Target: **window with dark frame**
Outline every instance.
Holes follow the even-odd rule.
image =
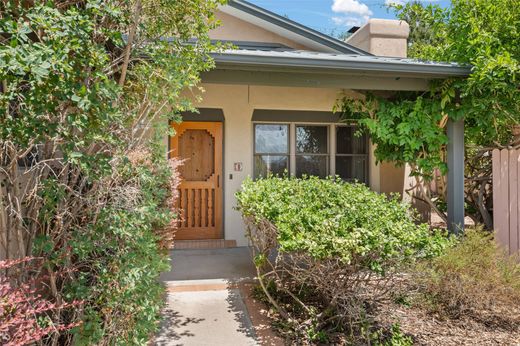
[[[321,178],[326,178],[329,174],[329,161],[330,157],[329,152],[329,133],[328,135],[329,128],[328,126],[316,125],[296,125],[296,153],[296,177],[302,177],[303,175],[312,176],[317,176]]]
[[[360,136],[357,134],[358,128],[356,125],[348,125],[344,126],[336,126],[336,153],[335,162],[336,170],[335,174],[339,176],[344,180],[349,181],[356,181],[364,183],[368,183],[368,138],[364,134]]]
[[[266,177],[270,174],[277,175],[283,175],[285,171],[289,171],[289,157],[290,153],[289,136],[289,124],[255,124],[254,155],[254,178]]]
[[[305,176],[316,176],[324,178],[330,175],[336,175],[347,181],[356,181],[368,184],[369,144],[367,135],[357,135],[358,127],[354,124],[345,125],[341,124],[334,125],[328,124],[296,124],[256,123],[254,127],[254,178],[265,177],[270,173],[281,176],[287,171],[299,177]],[[291,167],[291,160],[296,166]],[[330,131],[335,131],[332,137]],[[330,161],[334,160],[333,166]]]

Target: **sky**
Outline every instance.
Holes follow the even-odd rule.
[[[353,26],[361,26],[370,18],[394,18],[393,14],[386,9],[385,4],[392,2],[403,3],[408,0],[248,0],[259,6],[281,15],[286,15],[291,19],[324,33],[333,35],[337,35],[349,29]],[[423,0],[424,3],[436,3],[444,7],[449,6],[450,0],[437,0],[429,1]]]

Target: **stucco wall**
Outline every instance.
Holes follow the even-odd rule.
[[[347,43],[367,51],[378,56],[403,57],[407,57],[407,39],[409,35],[409,26],[406,22],[398,20],[378,19],[373,18],[346,40]],[[380,170],[379,191],[385,193],[399,193],[403,194],[405,190],[414,184],[407,176],[404,166],[396,167],[392,162],[385,162],[380,164]]]
[[[380,19],[372,18],[366,24],[357,31],[346,40],[347,43],[376,55],[380,56],[403,57],[407,57],[407,40],[409,33],[409,26],[406,22],[397,20]]]
[[[235,192],[240,189],[242,181],[253,173],[253,125],[251,120],[254,109],[304,110],[309,111],[325,111],[330,112],[339,95],[344,92],[354,95],[359,95],[352,91],[347,91],[336,89],[279,87],[236,85],[204,84],[205,92],[201,95],[204,100],[196,105],[200,108],[222,108],[225,117],[224,128],[224,161],[223,165],[224,187],[224,226],[225,238],[236,240],[239,246],[247,245],[247,241],[244,236],[244,229],[240,214],[234,209],[236,202],[234,196]],[[371,187],[375,190],[379,190],[379,167],[374,165],[371,157],[370,174]],[[234,162],[243,162],[243,172],[234,172]]]
[[[404,178],[405,170],[404,166],[396,167],[393,163],[389,162],[384,162],[380,164],[380,169],[381,173],[380,178],[380,188],[379,192],[388,194],[393,193],[403,193],[404,183]]]
[[[210,38],[217,40],[224,40],[245,41],[271,43],[277,43],[285,45],[292,48],[306,50],[313,50],[309,48],[262,28],[220,11],[217,12],[215,17],[221,21],[221,26],[215,29],[210,32]]]

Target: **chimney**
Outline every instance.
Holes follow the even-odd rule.
[[[399,57],[403,58],[407,57],[407,41],[409,34],[409,26],[405,21],[384,19],[370,19],[367,23],[356,31],[346,39],[346,43],[366,51],[376,56]]]

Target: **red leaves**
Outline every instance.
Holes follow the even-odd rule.
[[[0,277],[0,343],[5,346],[24,345],[38,341],[50,334],[71,329],[79,325],[81,323],[71,323],[65,324],[53,321],[51,317],[52,312],[79,306],[81,302],[76,301],[69,303],[65,303],[57,304],[47,299],[41,294],[43,285],[38,285],[33,281],[28,283],[19,281],[4,275]],[[15,269],[15,266],[29,263],[36,259],[27,257],[22,259],[0,261],[0,269],[3,270]]]

